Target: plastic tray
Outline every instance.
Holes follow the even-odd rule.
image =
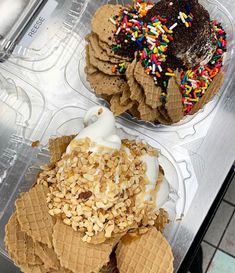
[[[84,69],[84,37],[90,30],[90,19],[98,7],[108,1],[78,0],[58,0],[59,5],[48,15],[45,25],[28,47],[16,46],[14,51],[4,63],[0,64],[0,85],[1,89],[0,98],[0,203],[0,253],[7,256],[4,246],[4,227],[14,208],[14,203],[19,193],[28,189],[33,184],[40,165],[44,164],[50,159],[46,145],[50,137],[77,133],[82,127],[82,118],[86,110],[90,107],[100,103],[105,105],[105,101],[96,97],[85,80]],[[129,138],[140,138],[161,151],[161,163],[165,166],[166,178],[171,186],[171,191],[168,204],[165,204],[170,213],[172,222],[166,230],[166,235],[173,247],[182,218],[187,213],[197,190],[199,177],[195,175],[195,166],[198,175],[204,171],[203,167],[204,159],[197,155],[196,151],[188,150],[186,144],[193,141],[198,142],[205,136],[215,115],[221,96],[225,96],[231,80],[231,75],[234,71],[234,28],[231,17],[226,9],[216,1],[205,0],[201,1],[209,10],[212,16],[222,22],[228,34],[229,47],[224,70],[226,74],[226,81],[218,96],[199,113],[192,117],[172,126],[157,126],[132,119],[128,114],[117,118],[117,124],[120,133]],[[40,146],[36,148],[31,148],[31,141],[40,140]],[[44,5],[52,1],[48,0]]]

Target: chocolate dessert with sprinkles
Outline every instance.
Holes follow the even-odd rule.
[[[178,122],[185,116],[194,114],[213,98],[223,84],[224,76],[221,70],[223,59],[227,44],[226,34],[221,24],[211,19],[207,10],[196,0],[166,0],[155,3],[142,0],[136,0],[130,5],[125,6],[108,4],[99,8],[92,19],[92,32],[87,36],[86,67],[87,78],[93,90],[110,102],[112,111],[117,115],[127,112],[139,119],[156,123],[171,124]]]

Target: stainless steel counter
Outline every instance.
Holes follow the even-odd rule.
[[[193,150],[197,147],[197,156],[200,156],[205,159],[203,168],[205,172],[200,176],[200,166],[196,166],[197,162],[195,159],[195,170],[198,170],[199,182],[198,190],[190,208],[190,212],[188,212],[182,221],[174,248],[175,258],[175,268],[176,272],[180,265],[198,231],[225,179],[235,160],[235,80],[230,90],[221,102],[219,109],[206,136],[200,140],[200,144],[198,147],[198,143],[190,143],[187,147]],[[234,75],[234,81],[235,79],[235,73]]]
[[[197,233],[211,206],[222,185],[227,174],[235,160],[235,72],[233,76],[234,81],[227,93],[221,98],[216,114],[206,135],[194,142],[187,143],[187,149],[191,151],[191,158],[199,184],[197,192],[189,211],[183,218],[174,244],[175,266],[175,271],[176,273]],[[9,264],[9,261],[0,257],[0,273],[7,273],[20,272],[17,268]],[[222,0],[223,4],[229,8],[235,18],[235,4],[232,4],[234,0]],[[47,76],[47,71],[41,74],[44,82]],[[199,157],[205,159],[202,161],[197,161]],[[40,76],[37,76],[37,80],[40,81]],[[26,76],[28,73],[24,72]]]
[[[187,148],[197,152],[197,156],[205,159],[202,166],[197,166],[197,160],[192,160],[198,180],[199,184],[198,190],[190,208],[190,212],[184,217],[174,246],[175,260],[175,271],[177,271],[197,233],[218,193],[227,175],[235,160],[235,74],[234,72],[233,77],[234,80],[228,92],[222,99],[218,107],[218,110],[206,136],[198,141],[187,145]],[[235,4],[233,0],[221,0],[220,2],[229,10],[235,21]],[[202,173],[202,169],[205,171]]]

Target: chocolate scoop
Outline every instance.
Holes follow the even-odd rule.
[[[167,26],[169,27],[177,23],[177,27],[174,28],[173,33],[174,40],[169,45],[168,49],[173,55],[182,60],[184,64],[188,67],[193,67],[206,64],[211,58],[216,49],[217,45],[217,40],[215,31],[211,22],[210,17],[208,11],[204,9],[202,5],[198,3],[198,0],[166,0],[156,3],[154,6],[143,19],[145,22],[149,22],[152,17],[158,15],[167,19]],[[187,14],[192,14],[191,27],[186,27],[179,15],[180,12]]]

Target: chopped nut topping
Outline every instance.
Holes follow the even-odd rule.
[[[71,154],[64,154],[52,169],[45,168],[39,175],[37,181],[38,184],[48,184],[50,192],[47,198],[48,208],[50,215],[58,217],[60,215],[66,225],[70,225],[73,229],[84,233],[83,241],[90,242],[92,237],[102,232],[104,233],[106,238],[110,238],[114,234],[129,230],[135,232],[144,233],[149,226],[153,226],[157,217],[156,213],[154,212],[155,204],[146,201],[140,202],[136,200],[143,197],[145,186],[148,182],[146,175],[146,164],[142,161],[140,157],[145,154],[157,157],[158,151],[147,145],[141,142],[126,140],[122,140],[122,146],[120,150],[108,150],[101,147],[97,148],[89,139],[83,139],[72,143],[73,148]]]

